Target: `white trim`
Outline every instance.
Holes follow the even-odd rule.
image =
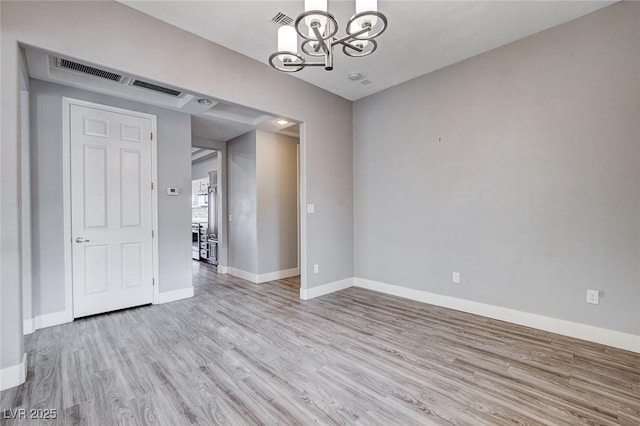
[[[64,248],[63,252],[64,260],[65,308],[66,315],[69,320],[73,320],[73,297],[72,274],[72,242],[71,219],[71,165],[70,154],[71,150],[70,133],[70,110],[73,99],[62,97],[63,109],[63,131],[62,148],[63,154],[62,159],[63,165],[62,169],[63,177],[63,226]]]
[[[66,310],[48,314],[36,316],[33,321],[34,321],[34,331],[44,328],[55,326],[73,321],[73,318],[69,318]]]
[[[157,298],[155,299],[154,304],[160,304],[167,303],[179,300],[190,298],[194,296],[194,287],[188,287],[181,289],[175,290],[159,293]]]
[[[20,137],[21,159],[21,210],[21,247],[22,295],[23,317],[29,319],[33,316],[32,299],[32,232],[31,199],[31,167],[30,154],[31,150],[30,137],[30,107],[29,92],[26,90],[20,90]],[[23,334],[30,334],[32,331],[32,324],[28,324],[23,319]],[[21,51],[20,60],[21,66],[23,66],[24,59]],[[26,68],[23,68],[20,74],[24,74]],[[28,90],[28,81],[26,86]],[[25,325],[30,328],[24,328]]]
[[[151,170],[153,186],[152,193],[152,227],[153,231],[152,246],[152,270],[154,286],[153,287],[153,304],[164,303],[159,301],[160,297],[159,261],[159,245],[158,241],[159,237],[158,202],[158,198],[159,188],[157,174],[157,142],[158,138],[157,125],[157,117],[154,115],[149,115],[151,122],[151,131],[154,136],[151,140]]]
[[[158,200],[157,169],[157,119],[156,115],[86,101],[62,96],[63,112],[63,138],[62,142],[63,154],[63,217],[65,289],[65,322],[71,322],[73,318],[72,250],[71,209],[71,171],[70,158],[71,154],[70,131],[70,111],[71,105],[83,106],[110,112],[149,119],[151,123],[151,131],[154,136],[151,141],[152,180],[154,187],[152,194],[152,226],[155,235],[152,241],[152,248],[153,276],[155,283],[153,290],[153,303],[164,303],[158,301],[159,297],[158,233]],[[37,316],[35,329],[42,328],[38,326]]]
[[[35,318],[23,320],[23,327],[25,335],[30,334],[40,329],[59,325],[71,322],[74,318],[69,318],[66,310],[61,311],[48,314],[36,316]]]
[[[224,273],[258,284],[280,279],[292,277],[300,275],[300,268],[295,268],[262,274],[256,274],[231,267],[224,267],[224,272],[221,271],[219,266],[218,273]]]
[[[299,268],[296,267],[291,269],[276,271],[268,273],[262,274],[257,275],[258,283],[262,283],[271,281],[281,279],[298,276],[300,272]]]
[[[487,304],[427,292],[355,277],[354,282],[355,286],[434,305],[483,316],[567,336],[640,353],[640,336],[569,321]]]
[[[311,288],[300,288],[300,299],[307,300],[328,294],[348,288],[354,286],[354,278],[349,278],[333,282],[315,287]]]
[[[36,330],[35,327],[35,320],[31,318],[29,319],[24,319],[23,322],[23,334],[26,335],[32,334]]]
[[[221,274],[227,274],[228,272],[228,267],[226,266],[218,265],[217,268],[217,272]]]
[[[19,385],[25,382],[26,378],[27,359],[27,355],[25,352],[20,363],[6,368],[0,369],[0,391],[2,391]]]
[[[299,211],[300,247],[300,253],[299,266],[301,273],[301,296],[304,289],[306,293],[308,280],[307,274],[308,270],[307,265],[307,247],[308,243],[307,234],[307,227],[308,219],[306,211],[307,197],[307,149],[306,122],[299,123],[300,136],[299,140],[300,144],[300,174],[299,179],[300,183],[299,200],[298,213]]]
[[[230,275],[249,281],[254,283],[258,283],[258,275],[231,267],[227,267],[227,273]]]

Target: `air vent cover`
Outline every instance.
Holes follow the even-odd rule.
[[[107,71],[61,58],[56,58],[56,66],[59,68],[66,69],[82,73],[91,75],[96,77],[118,82],[122,81],[122,75]]]
[[[169,95],[171,96],[178,97],[182,95],[182,92],[172,89],[164,87],[151,83],[139,80],[133,80],[130,85],[139,87]]]
[[[281,12],[278,12],[272,19],[271,21],[279,25],[288,25],[292,23],[293,19],[285,14]]]

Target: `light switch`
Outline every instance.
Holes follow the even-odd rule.
[[[179,188],[175,187],[167,187],[166,192],[167,195],[170,196],[175,196],[179,195]]]
[[[315,213],[315,204],[307,204],[307,212],[308,214],[312,214]]]

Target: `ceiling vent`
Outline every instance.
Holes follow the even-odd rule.
[[[96,77],[113,81],[117,82],[121,82],[124,78],[122,75],[90,66],[60,58],[56,58],[56,65],[58,68],[65,69],[81,73],[90,75]]]
[[[285,14],[281,12],[279,12],[270,20],[274,23],[282,26],[283,25],[290,25],[293,21],[293,19]]]
[[[151,83],[135,79],[131,81],[130,85],[161,93],[175,97],[179,97],[183,94],[180,91],[173,89],[161,86]]]

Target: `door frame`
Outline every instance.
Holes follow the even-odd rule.
[[[62,103],[62,128],[63,132],[62,145],[63,156],[62,160],[63,170],[63,221],[64,249],[65,305],[65,318],[68,323],[74,320],[73,309],[72,249],[71,206],[71,133],[70,129],[71,107],[73,105],[96,109],[109,112],[149,119],[151,123],[151,132],[155,137],[151,137],[151,177],[153,186],[151,207],[152,213],[152,228],[154,235],[152,239],[152,273],[154,282],[152,304],[158,303],[159,297],[158,235],[158,196],[157,173],[157,116],[155,115],[62,96]]]

